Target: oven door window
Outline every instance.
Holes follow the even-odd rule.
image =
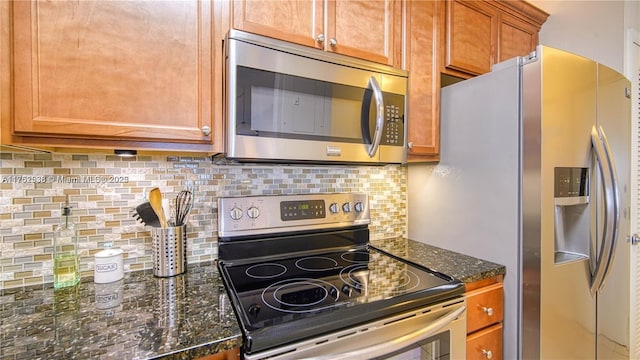
[[[240,135],[353,143],[370,143],[370,137],[375,128],[375,101],[371,101],[371,91],[364,83],[362,88],[250,68],[237,66],[236,106],[236,133]],[[363,109],[363,101],[367,104],[368,108]],[[363,113],[367,120],[363,122]]]

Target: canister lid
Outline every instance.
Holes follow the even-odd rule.
[[[107,249],[97,252],[94,256],[98,258],[105,258],[114,256],[119,255],[123,253],[123,250],[118,248],[114,249]]]

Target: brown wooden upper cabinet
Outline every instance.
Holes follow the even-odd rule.
[[[439,3],[435,1],[408,1],[406,5],[406,26],[407,32],[405,53],[406,57],[406,67],[409,72],[407,107],[408,135],[408,161],[434,161],[439,160],[439,92],[440,85],[437,56],[437,12],[439,8]]]
[[[375,1],[337,0],[314,1],[308,0],[281,0],[275,1],[253,0],[234,0],[233,5],[232,26],[237,29],[341,54],[399,67],[401,66],[402,39],[402,2],[398,0]]]
[[[486,0],[442,0],[440,1],[406,1],[406,45],[405,49],[406,67],[409,72],[408,121],[408,161],[413,162],[439,161],[440,155],[440,114],[439,110],[440,88],[452,82],[489,72],[493,64],[517,56],[525,55],[533,51],[538,43],[538,32],[548,16],[545,12],[521,0],[504,1]]]
[[[538,43],[538,32],[548,16],[545,12],[523,1],[499,1],[487,0],[479,1],[457,0],[448,0],[443,2],[444,8],[443,25],[441,29],[444,36],[443,60],[441,69],[442,73],[464,78],[489,72],[492,65],[516,56],[523,56],[533,51]]]
[[[16,1],[2,8],[12,25],[13,46],[12,75],[13,107],[10,112],[11,137],[3,136],[3,143],[34,145],[168,149],[214,151],[214,84],[213,11],[211,1]],[[7,128],[7,112],[3,112],[3,130]]]

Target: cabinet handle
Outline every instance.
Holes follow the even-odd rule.
[[[211,131],[211,128],[210,127],[205,125],[201,129],[202,133],[206,136],[210,135]]]
[[[322,34],[319,34],[316,38],[317,42],[322,43],[325,41],[325,35],[321,33]]]
[[[494,311],[492,307],[482,307],[482,311],[485,312],[488,316],[492,316],[494,313]]]
[[[408,142],[407,145],[408,149],[412,149],[413,147],[413,142]]]
[[[490,350],[482,349],[482,352],[484,356],[488,359],[492,359],[493,355],[492,351]]]
[[[335,47],[337,44],[337,39],[332,37],[329,42],[329,44],[333,47]]]

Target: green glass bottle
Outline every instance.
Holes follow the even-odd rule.
[[[67,195],[65,206],[62,209],[62,213],[60,223],[56,228],[54,234],[54,262],[53,266],[54,280],[54,289],[62,288],[77,285],[80,280],[79,260],[77,251],[78,245],[77,232],[76,227],[71,217],[72,213]]]

